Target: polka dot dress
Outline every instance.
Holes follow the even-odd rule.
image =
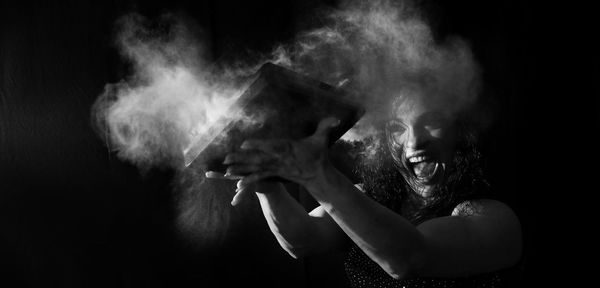
[[[377,288],[382,287],[421,288],[429,287],[440,288],[470,287],[477,288],[493,288],[504,287],[499,272],[490,273],[464,278],[414,278],[398,280],[394,279],[390,276],[379,266],[373,261],[357,246],[353,245],[348,254],[344,264],[347,276],[352,287],[364,287]]]

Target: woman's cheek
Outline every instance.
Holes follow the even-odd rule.
[[[443,129],[441,128],[437,128],[429,130],[429,133],[432,138],[437,138],[439,139],[444,138],[445,134]]]

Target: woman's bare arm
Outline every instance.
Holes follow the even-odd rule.
[[[521,256],[521,234],[519,221],[512,210],[501,202],[490,200],[483,200],[476,203],[474,213],[464,214],[458,209],[450,216],[429,220],[416,227],[401,216],[370,199],[356,188],[347,178],[330,166],[319,180],[308,186],[308,190],[341,228],[364,252],[394,278],[402,278],[413,275],[444,277],[455,277],[492,271],[514,265]]]
[[[347,237],[326,212],[319,206],[309,213],[294,199],[285,190],[284,186],[279,183],[269,183],[265,184],[257,185],[256,190],[259,201],[264,215],[270,229],[275,236],[281,247],[290,254],[293,258],[300,258],[306,256],[334,250],[340,250],[346,241]]]
[[[510,207],[499,201],[488,199],[479,199],[461,203],[454,210],[452,215],[433,219],[420,224],[417,228],[427,241],[428,264],[421,269],[420,274],[427,276],[449,277],[459,275],[467,275],[493,271],[515,265],[521,256],[522,245],[520,221]]]
[[[509,267],[518,261],[521,251],[521,235],[519,221],[510,208],[496,201],[482,201],[480,212],[467,216],[457,213],[451,216],[433,219],[416,227],[400,215],[388,209],[366,196],[345,176],[332,166],[327,157],[327,132],[337,124],[331,119],[324,119],[320,124],[314,135],[300,141],[284,140],[260,140],[246,141],[242,146],[243,152],[228,155],[226,162],[231,165],[227,170],[233,174],[245,175],[239,185],[244,187],[270,177],[277,176],[302,185],[318,201],[322,208],[351,240],[390,275],[395,278],[402,278],[414,275],[445,277],[464,276]],[[308,225],[310,218],[295,218],[291,215],[300,214],[297,209],[284,211],[288,206],[289,199],[270,199],[267,217],[273,227],[295,226],[300,227],[313,227],[308,230],[290,230],[274,231],[288,239],[304,239],[305,243],[311,242],[295,233],[299,231],[308,235],[321,235],[315,227]]]

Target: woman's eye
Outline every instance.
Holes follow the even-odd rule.
[[[402,124],[398,123],[389,123],[387,126],[388,131],[392,134],[403,134],[406,129]]]
[[[443,127],[443,121],[440,119],[433,119],[435,120],[431,120],[426,123],[425,122],[424,128],[428,130],[432,130],[439,129]]]
[[[443,126],[440,124],[435,123],[437,124],[425,125],[424,127],[427,132],[434,137],[440,137],[440,136],[443,132]]]
[[[436,130],[441,128],[442,126],[438,124],[429,124],[424,126],[425,129],[430,131],[432,130]]]

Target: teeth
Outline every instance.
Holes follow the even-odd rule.
[[[409,162],[411,163],[415,163],[424,161],[427,159],[423,156],[416,156],[418,157],[413,157],[409,158]]]

